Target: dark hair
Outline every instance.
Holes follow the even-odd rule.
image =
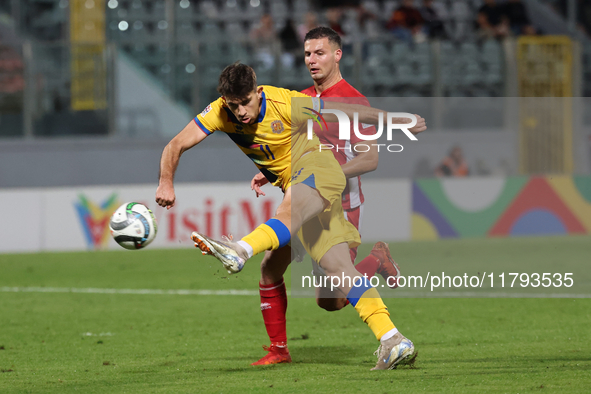
[[[256,75],[252,67],[236,62],[224,68],[224,69],[220,75],[217,90],[222,96],[231,98],[232,99],[241,99],[247,97],[251,92],[255,91],[257,86]]]
[[[328,27],[320,26],[322,27],[317,27],[312,29],[305,35],[304,42],[309,41],[307,40],[315,39],[328,38],[329,42],[337,45],[338,49],[342,49],[342,42],[341,38],[338,33],[334,30]]]

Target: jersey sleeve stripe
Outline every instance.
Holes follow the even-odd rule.
[[[198,126],[204,133],[208,135],[212,134],[212,131],[209,131],[196,116],[194,119],[195,122]]]

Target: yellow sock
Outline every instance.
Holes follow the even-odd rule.
[[[366,279],[361,286],[352,288],[347,297],[351,304],[354,306],[362,320],[368,325],[378,340],[386,333],[395,328],[395,326],[391,320],[387,308],[376,289],[372,287]]]
[[[242,238],[242,240],[250,245],[253,250],[253,256],[266,250],[275,250],[288,244],[291,238],[290,232],[284,224],[277,219],[270,219],[265,223],[258,226],[254,231]]]

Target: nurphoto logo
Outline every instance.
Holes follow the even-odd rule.
[[[347,114],[342,111],[334,109],[323,109],[317,111],[307,108],[315,113],[316,117],[307,120],[307,136],[310,141],[314,136],[313,128],[315,122],[319,124],[321,128],[323,124],[328,128],[327,124],[322,114],[332,114],[336,116],[338,120],[339,130],[339,140],[349,141],[351,138],[351,128],[353,128],[353,132],[358,139],[365,141],[374,141],[381,137],[384,132],[384,114],[379,112],[378,123],[375,134],[364,134],[359,131],[359,114],[355,111],[352,123]],[[411,141],[417,141],[417,137],[408,130],[417,124],[417,119],[415,115],[407,113],[388,112],[386,118],[386,137],[388,141],[392,141],[393,130],[401,130]],[[371,144],[371,146],[376,146],[379,152],[380,147],[385,147],[390,152],[402,152],[403,146],[399,144]],[[370,145],[364,144],[357,144],[352,148],[357,152],[365,152],[370,149]],[[331,144],[321,144],[319,150],[342,149]],[[399,123],[406,119],[411,119],[410,123]],[[364,124],[365,127],[369,126]]]

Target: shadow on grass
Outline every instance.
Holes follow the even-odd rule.
[[[438,363],[471,363],[481,363],[485,364],[489,363],[493,363],[495,368],[504,368],[502,367],[512,368],[521,364],[529,367],[552,366],[552,365],[557,366],[558,363],[573,362],[587,362],[587,367],[591,367],[591,356],[586,357],[584,356],[570,357],[566,356],[562,357],[550,357],[528,356],[508,356],[501,355],[500,357],[480,358],[468,358],[460,359],[456,358],[452,359],[439,359],[433,362]]]
[[[368,348],[364,346],[308,346],[296,349],[291,352],[294,363],[317,364],[350,365],[357,365],[360,363],[360,359],[365,359],[369,360],[369,355],[374,363],[372,354],[375,349]],[[368,360],[361,363],[369,362]]]
[[[359,346],[309,346],[290,350],[291,355],[293,360],[293,364],[280,364],[255,367],[248,365],[232,368],[221,368],[212,370],[228,372],[265,371],[276,369],[288,368],[292,365],[341,365],[348,365],[353,366],[357,365],[372,366],[375,364],[374,357],[371,349]],[[229,357],[219,360],[254,362],[259,358],[264,356],[264,352],[253,356],[252,358],[240,357]]]

